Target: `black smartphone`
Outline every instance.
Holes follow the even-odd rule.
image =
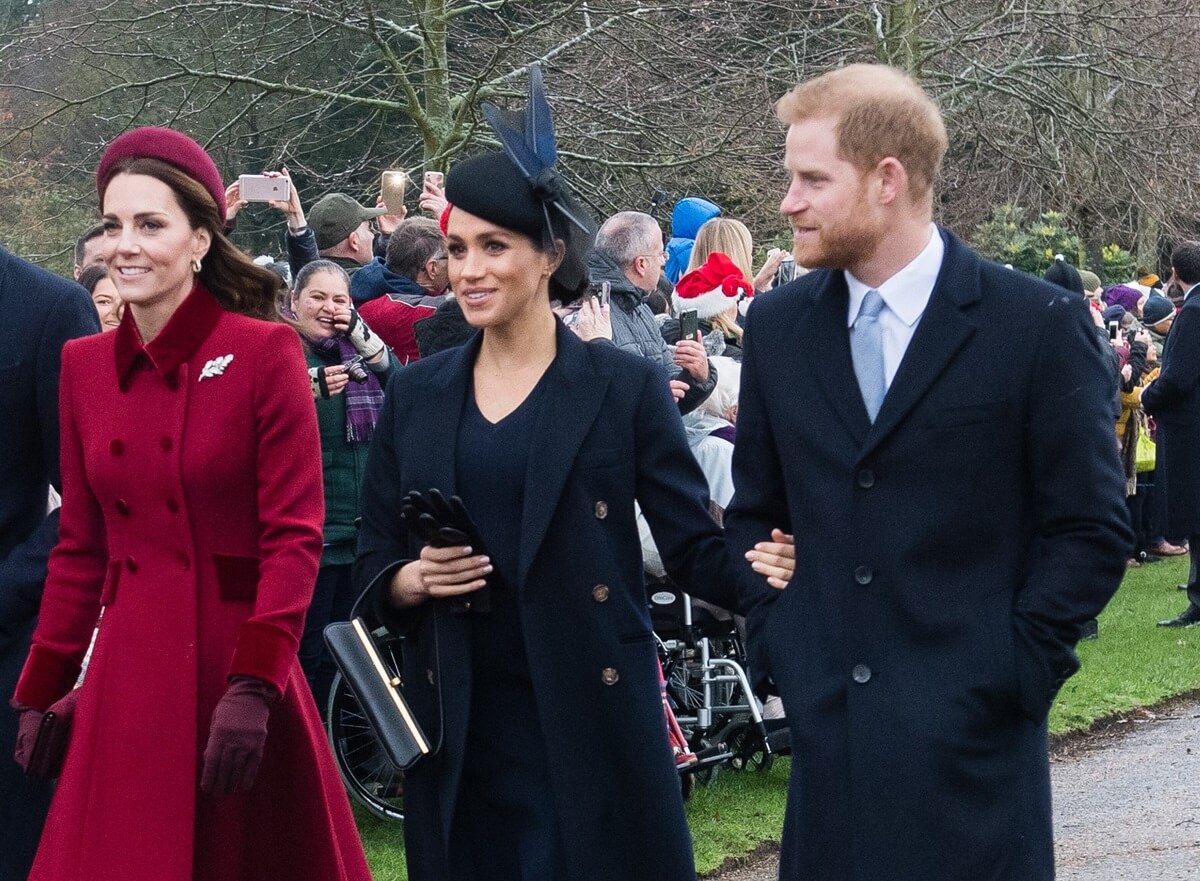
[[[694,340],[698,329],[698,314],[696,310],[689,310],[681,313],[680,318],[680,339]]]
[[[1118,338],[1118,334],[1120,326],[1120,321],[1110,321],[1108,325],[1108,331],[1109,339],[1114,341]]]

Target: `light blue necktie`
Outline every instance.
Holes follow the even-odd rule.
[[[886,305],[878,291],[873,289],[865,295],[851,333],[851,351],[854,369],[860,390],[870,421],[874,422],[886,393],[886,386],[882,338],[879,315]]]

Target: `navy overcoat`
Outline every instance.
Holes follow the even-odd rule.
[[[1164,347],[1160,375],[1143,392],[1141,399],[1143,408],[1154,417],[1157,429],[1157,442],[1155,483],[1158,502],[1164,514],[1163,533],[1175,538],[1200,534],[1200,432],[1200,296],[1195,295],[1200,288],[1192,288],[1169,332]]]
[[[694,878],[692,851],[657,684],[656,645],[649,620],[634,502],[640,501],[669,573],[694,594],[729,607],[733,601],[723,537],[707,512],[708,487],[690,451],[661,367],[602,343],[583,343],[560,324],[526,479],[517,586],[525,645],[549,762],[554,807],[562,830],[569,874],[559,881],[677,880]],[[410,490],[456,490],[454,459],[458,424],[482,336],[469,343],[409,365],[390,382],[365,471],[356,579],[383,585],[397,566],[418,556],[420,548],[405,532],[399,517],[401,497]],[[410,877],[417,881],[446,878],[445,850],[461,772],[471,690],[471,663],[464,618],[436,602],[424,604],[392,624],[405,630],[403,690],[427,733],[442,749],[405,778],[405,834]]]
[[[19,767],[10,758],[16,735],[16,714],[7,706],[29,648],[46,574],[47,560],[57,538],[58,513],[47,516],[48,486],[60,487],[58,390],[62,347],[66,340],[100,331],[96,311],[83,288],[17,258],[0,247],[0,311],[7,323],[6,339],[0,359],[0,527],[0,881],[25,881],[33,858],[50,797],[50,787],[27,783]]]
[[[1079,667],[1073,650],[1080,624],[1098,613],[1119,584],[1130,545],[1120,464],[1112,434],[1110,371],[1082,298],[983,260],[945,232],[946,252],[934,291],[873,426],[858,391],[848,341],[846,283],[842,272],[818,271],[762,298],[748,312],[734,469],[736,495],[726,515],[732,557],[774,524],[788,522],[796,538],[797,574],[782,592],[740,579],[753,657],[779,688],[791,727],[793,761],[780,878],[811,881],[1040,881],[1054,877],[1046,718],[1059,686]]]

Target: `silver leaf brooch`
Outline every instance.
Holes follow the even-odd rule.
[[[204,365],[199,376],[198,381],[202,381],[207,378],[219,376],[223,374],[226,368],[232,361],[234,357],[232,353],[208,360]]]

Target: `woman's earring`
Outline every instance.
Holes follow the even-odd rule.
[[[191,264],[191,268],[195,274],[199,274],[201,272],[202,266],[201,262],[199,258],[194,258]]]

